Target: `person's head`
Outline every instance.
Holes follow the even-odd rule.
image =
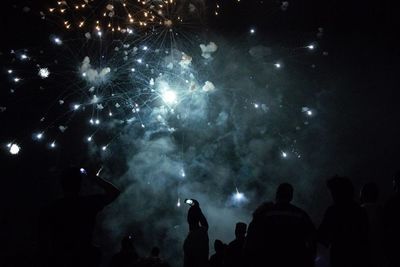
[[[214,243],[214,248],[216,253],[223,253],[225,247],[224,243],[220,240],[216,239]]]
[[[133,250],[134,249],[134,245],[133,236],[129,234],[125,236],[121,241],[121,250],[125,251],[129,250]]]
[[[379,194],[379,190],[377,184],[373,182],[369,182],[371,183],[366,183],[362,188],[360,194],[360,199],[362,203],[376,203],[378,199]]]
[[[342,204],[349,203],[353,201],[354,193],[354,188],[352,183],[350,179],[346,177],[334,176],[327,181],[327,185],[331,193],[332,198],[335,204]]]
[[[67,167],[69,168],[65,169],[61,175],[61,183],[64,195],[69,196],[75,196],[79,194],[81,188],[82,176],[82,175],[79,168],[77,167]]]
[[[283,183],[279,185],[276,192],[276,201],[279,203],[289,203],[292,201],[293,197],[293,188],[291,184],[287,183]]]
[[[159,257],[160,251],[161,250],[157,247],[153,247],[151,251],[151,256],[154,257]]]
[[[240,239],[245,237],[247,229],[247,224],[242,222],[238,222],[237,224],[236,222],[235,233],[236,238]]]
[[[393,181],[393,185],[395,193],[398,193],[396,194],[400,193],[400,171],[397,171],[394,176]]]

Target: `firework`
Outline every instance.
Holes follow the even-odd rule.
[[[285,164],[301,158],[302,152],[295,136],[318,112],[313,108],[298,106],[293,107],[282,99],[284,94],[275,93],[263,84],[259,86],[258,81],[277,80],[278,75],[285,75],[285,66],[291,62],[283,57],[272,57],[272,48],[261,46],[243,49],[245,54],[234,54],[242,60],[231,57],[231,62],[224,62],[225,52],[218,41],[198,40],[180,30],[192,23],[196,24],[204,8],[197,4],[203,1],[176,0],[160,1],[108,1],[84,0],[80,1],[58,1],[54,8],[49,9],[50,13],[62,18],[64,27],[70,30],[70,34],[49,35],[48,46],[43,45],[40,50],[28,49],[11,50],[9,66],[5,66],[5,74],[10,82],[10,91],[22,95],[34,80],[42,93],[54,97],[47,105],[36,108],[42,112],[29,138],[51,150],[62,150],[65,137],[74,127],[74,122],[79,121],[78,139],[87,144],[90,154],[108,158],[119,152],[127,135],[144,143],[150,143],[159,136],[166,136],[180,147],[157,153],[173,158],[174,163],[163,176],[171,176],[171,180],[182,185],[197,178],[192,163],[215,157],[231,157],[237,153],[236,148],[248,147],[248,153],[263,155],[258,149],[258,142],[274,140],[268,149],[272,156]],[[238,178],[228,189],[225,198],[234,206],[240,206],[246,203],[250,194]],[[16,156],[24,145],[22,136],[6,146],[7,152]],[[309,54],[318,52],[317,43],[307,43],[293,51],[311,50]],[[183,49],[176,44],[186,38],[196,45]],[[247,37],[260,34],[255,26],[244,33]],[[180,193],[173,195],[172,202],[181,207],[181,197]],[[246,135],[253,137],[255,145],[244,141]],[[128,33],[123,38],[115,37],[112,32]],[[150,169],[162,167],[156,159]],[[192,156],[191,150],[200,151],[198,158]],[[242,179],[251,179],[251,173],[247,172]],[[249,157],[243,164],[251,164],[253,158]],[[220,5],[216,4],[216,15],[220,13]],[[299,116],[293,115],[291,110],[296,110]],[[240,134],[232,133],[235,128]],[[230,150],[233,143],[236,149]],[[226,139],[233,139],[225,144]]]
[[[38,75],[42,78],[44,79],[49,77],[50,73],[50,71],[46,68],[40,68],[38,72]]]
[[[201,1],[179,0],[122,0],[118,1],[100,0],[62,0],[54,2],[54,6],[48,8],[48,13],[57,17],[61,18],[63,26],[69,30],[78,28],[90,31],[94,30],[101,34],[102,31],[106,31],[128,33],[148,31],[153,31],[157,28],[173,29],[177,25],[191,24],[194,19],[200,19],[204,10],[204,5]]]
[[[12,143],[9,143],[7,146],[9,150],[10,154],[15,155],[19,153],[20,151],[20,146],[16,144]]]

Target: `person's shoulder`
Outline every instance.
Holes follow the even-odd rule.
[[[234,247],[234,246],[238,245],[239,241],[236,239],[235,239],[228,244],[228,248]]]
[[[253,213],[253,218],[256,218],[264,214],[269,211],[271,211],[274,207],[274,203],[272,202],[265,202],[258,206],[257,208]]]
[[[306,219],[310,217],[309,216],[307,212],[303,209],[299,207],[292,204],[290,204],[290,209],[292,209],[292,211],[298,214],[302,217]]]
[[[296,212],[302,213],[306,213],[303,209],[297,206],[290,203],[288,206],[288,209],[290,209]]]

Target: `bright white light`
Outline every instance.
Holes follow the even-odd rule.
[[[259,104],[255,103],[254,106],[255,108],[259,108]]]
[[[16,82],[16,83],[20,81],[20,78],[16,77],[15,79],[14,77],[14,82]]]
[[[87,139],[88,142],[91,142],[92,140],[92,136],[89,136]]]
[[[172,104],[176,103],[177,97],[176,92],[171,90],[167,90],[162,93],[162,98],[164,102],[168,104]]]
[[[245,193],[239,192],[239,191],[236,187],[236,192],[232,195],[231,200],[234,205],[237,205],[247,202],[248,200],[244,194]]]
[[[310,110],[308,110],[307,113],[308,116],[312,116],[313,114],[314,113]]]
[[[308,45],[307,47],[310,51],[311,50],[315,49],[315,46],[311,44],[312,45]]]
[[[104,152],[107,148],[107,146],[103,146],[102,149]]]
[[[100,38],[102,36],[102,32],[100,31],[97,32],[97,33]]]
[[[13,73],[13,70],[9,69],[7,72],[10,74]]]
[[[13,155],[15,155],[19,153],[20,149],[20,147],[16,144],[9,144],[9,152]]]
[[[55,141],[51,143],[50,146],[51,148],[55,148],[56,146],[56,145]]]
[[[149,47],[145,46],[143,48],[144,51],[148,50],[148,48]]]
[[[186,175],[184,169],[181,169],[180,173],[181,175],[181,177],[186,177]]]
[[[240,192],[237,191],[234,196],[235,200],[239,201],[244,199],[244,194]]]
[[[280,67],[281,69],[281,64],[279,63],[275,63],[274,66],[279,69]]]
[[[135,68],[133,68],[132,67],[131,72],[135,72]]]
[[[286,152],[282,152],[282,156],[283,158],[287,158],[287,156],[288,156]]]
[[[109,116],[112,117],[113,115],[113,113],[111,112],[109,112]]]
[[[62,40],[58,37],[56,37],[53,39],[54,43],[56,43],[57,45],[61,45],[62,44]]]
[[[76,104],[73,106],[74,110],[78,110],[80,107],[80,105],[78,104]]]
[[[36,135],[36,139],[40,140],[41,139],[43,138],[43,133],[37,133]]]
[[[177,207],[180,207],[181,206],[181,202],[179,197],[177,203]]]
[[[83,72],[82,75],[84,77],[86,77],[87,74],[85,73],[87,72]]]
[[[97,119],[95,120],[95,124],[98,124],[96,125],[100,124],[100,120],[98,119]]]
[[[96,176],[99,176],[103,169],[103,166],[101,166],[99,170],[96,172]]]
[[[92,119],[89,120],[90,124],[94,124],[94,120]]]
[[[255,29],[253,28],[251,28],[250,31],[251,34],[255,34]]]
[[[137,62],[141,64],[143,62],[142,59],[137,59]]]
[[[22,54],[20,58],[22,59],[20,60],[24,60],[28,58],[29,57],[25,54]]]
[[[46,68],[40,68],[38,72],[38,74],[41,78],[45,79],[45,78],[49,77],[50,73],[50,71]]]

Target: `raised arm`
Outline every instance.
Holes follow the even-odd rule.
[[[200,222],[201,226],[205,228],[207,230],[208,230],[209,226],[206,218],[200,209]]]

